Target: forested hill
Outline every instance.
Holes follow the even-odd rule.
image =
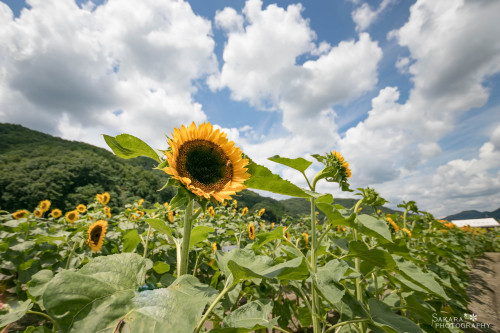
[[[111,196],[110,207],[120,207],[140,198],[144,198],[146,204],[169,201],[175,193],[175,189],[169,188],[159,192],[169,177],[161,170],[152,170],[155,162],[147,158],[138,158],[127,160],[120,159],[107,150],[84,143],[66,140],[28,129],[19,125],[0,123],[0,209],[11,212],[20,209],[33,210],[41,200],[50,199],[53,207],[66,211],[74,209],[77,204],[93,202],[96,193],[109,192]],[[307,216],[310,208],[308,200],[302,199],[277,200],[261,196],[255,192],[244,190],[236,196],[240,207],[248,207],[251,212],[266,207],[265,219],[278,222],[283,216]],[[335,203],[351,208],[355,203],[356,199],[335,199]],[[389,209],[383,208],[383,212],[394,212]]]

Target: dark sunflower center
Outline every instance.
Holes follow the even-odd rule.
[[[100,226],[95,226],[91,231],[90,238],[92,242],[96,245],[98,244],[102,231],[102,227]]]
[[[179,176],[190,178],[194,186],[198,187],[206,191],[216,191],[222,189],[232,177],[233,170],[230,159],[226,155],[220,146],[212,142],[199,139],[186,142],[179,148],[178,167]]]

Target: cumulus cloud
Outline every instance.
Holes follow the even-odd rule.
[[[366,31],[370,25],[374,23],[387,6],[394,2],[394,0],[383,0],[379,6],[376,10],[372,9],[368,3],[364,3],[353,11],[351,14],[353,20],[356,25],[356,31]],[[356,1],[355,4],[358,4],[359,1]]]
[[[159,134],[170,131],[173,126],[193,120],[199,122],[207,119],[200,104],[194,102],[192,95],[196,90],[195,82],[217,71],[217,66],[210,22],[194,14],[189,4],[183,1],[164,1],[110,0],[97,7],[88,4],[80,7],[72,0],[29,0],[30,10],[24,9],[19,18],[14,19],[11,11],[7,5],[0,3],[0,39],[0,87],[1,121],[21,123],[32,128],[74,139],[87,139],[86,133],[97,131],[146,135],[146,140],[158,140]]]

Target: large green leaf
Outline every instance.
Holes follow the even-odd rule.
[[[33,307],[33,302],[32,304],[31,300],[27,300],[19,304],[18,307],[13,310],[12,311],[2,315],[0,315],[0,329],[2,329],[9,324],[15,322],[23,317],[27,312],[29,310]]]
[[[317,287],[324,298],[326,298],[331,304],[339,303],[345,293],[345,289],[339,282],[343,277],[346,272],[349,268],[349,265],[344,261],[335,259],[330,261],[324,266],[319,268],[316,276],[317,282]]]
[[[147,223],[154,229],[158,231],[163,234],[165,234],[171,236],[171,231],[170,229],[163,220],[156,218],[148,218],[144,220],[147,222],[145,223]]]
[[[277,318],[269,319],[273,306],[272,302],[269,300],[257,300],[246,304],[233,311],[223,319],[223,329],[228,328],[241,328],[246,329],[237,331],[225,330],[220,332],[248,332],[258,329],[263,328],[271,329],[277,322]],[[211,332],[218,332],[220,331],[215,330]]]
[[[365,214],[357,215],[357,221],[362,227],[360,231],[369,236],[374,237],[382,241],[392,242],[391,233],[387,224],[387,223],[380,219]]]
[[[136,228],[127,232],[128,233],[123,236],[123,252],[131,252],[135,250],[139,243],[141,243],[141,239]]]
[[[36,302],[40,307],[43,311],[45,309],[43,303],[42,296],[48,283],[52,279],[54,275],[51,270],[41,270],[32,276],[32,280],[27,283],[28,293],[33,297],[34,297]]]
[[[257,189],[290,196],[297,197],[307,198],[311,197],[304,190],[288,181],[283,179],[278,175],[272,173],[269,169],[250,160],[250,161],[247,167],[251,177],[245,181],[245,185],[249,188]]]
[[[368,301],[369,311],[375,325],[381,328],[386,332],[393,333],[413,333],[424,332],[422,329],[409,319],[402,316],[398,315],[392,311],[390,307],[384,303],[375,299],[369,299]]]
[[[344,217],[340,211],[336,207],[331,205],[331,204],[320,202],[315,205],[326,215],[328,219],[327,223],[333,226],[345,226],[353,228],[357,226],[354,223],[355,216],[353,213],[349,218]]]
[[[65,270],[56,275],[46,286],[42,296],[43,303],[49,315],[56,320],[62,332],[97,332],[101,330],[114,328],[121,317],[133,309],[132,297],[134,298],[136,288],[143,283],[146,272],[150,267],[150,261],[144,259],[136,254],[125,253],[108,256],[96,257],[78,271],[71,271]]]
[[[400,257],[394,256],[396,260],[397,267],[399,271],[404,277],[420,286],[438,296],[444,299],[448,300],[449,298],[446,293],[442,287],[435,279],[432,273],[428,273],[424,272],[417,266],[413,263]]]
[[[209,234],[215,231],[215,229],[211,227],[205,226],[199,225],[201,226],[196,226],[192,229],[191,233],[190,244],[190,248],[194,246],[194,245],[207,239],[208,239]]]
[[[202,315],[206,305],[217,293],[214,289],[201,283],[194,277],[190,275],[183,275],[174,282],[167,288],[151,290],[146,290],[142,292],[136,292],[132,302],[133,311],[128,312],[122,319],[124,323],[120,332],[125,333],[153,333],[176,332],[193,332]]]
[[[275,156],[268,158],[268,159],[272,161],[289,167],[299,171],[303,173],[303,172],[313,163],[303,158],[297,158],[293,159],[282,157],[278,156],[280,155],[275,155]]]
[[[349,252],[347,257],[355,257],[360,259],[374,266],[376,266],[389,269],[395,267],[396,263],[392,257],[389,252],[381,249],[369,249],[363,242],[357,241],[350,241],[349,244]]]
[[[255,250],[272,241],[282,239],[283,237],[284,226],[280,226],[278,227],[277,227],[273,230],[269,232],[257,234],[256,237],[255,241],[251,247]]]
[[[113,137],[107,135],[103,135],[105,140],[108,145],[118,157],[122,158],[127,159],[143,156],[149,157],[153,159],[158,162],[162,162],[156,152],[144,142],[136,137],[128,134],[120,134],[119,136]]]

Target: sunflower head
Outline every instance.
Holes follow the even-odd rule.
[[[51,205],[51,202],[48,200],[44,200],[40,202],[39,205],[38,209],[41,211],[43,212],[41,213],[48,211]]]
[[[14,219],[19,219],[25,217],[29,215],[29,212],[26,210],[19,210],[12,214],[12,216]]]
[[[265,212],[265,208],[263,208],[258,211],[258,216],[261,217],[262,217],[262,216]]]
[[[169,211],[168,214],[168,218],[170,223],[173,223],[174,221],[174,211]]]
[[[242,152],[233,142],[228,140],[225,133],[215,130],[210,123],[203,123],[197,128],[194,122],[188,127],[181,126],[181,129],[175,129],[172,138],[168,140],[170,148],[165,154],[169,165],[164,171],[180,182],[188,190],[199,197],[209,200],[221,202],[229,198],[237,192],[245,189],[244,181],[248,179],[250,175],[245,167],[250,162],[242,157]]]
[[[100,194],[96,194],[96,199],[103,205],[107,205],[109,203],[110,199],[110,194],[107,192]]]
[[[244,216],[247,215],[249,210],[248,207],[244,207],[241,213],[243,217]]]
[[[213,242],[215,243],[212,243],[213,254],[214,252],[214,255],[217,249],[217,243]]]
[[[408,238],[412,238],[412,234],[410,230],[406,228],[403,228],[402,231],[403,231],[410,237]]]
[[[210,206],[207,211],[210,216],[212,217],[216,216],[214,215],[216,214],[214,209],[213,206]]]
[[[107,221],[103,220],[99,220],[97,221],[91,225],[88,231],[88,237],[87,242],[89,246],[94,252],[98,252],[102,247],[107,229],[108,224]]]
[[[316,182],[321,179],[324,179],[329,182],[337,182],[343,191],[350,191],[349,187],[348,180],[352,175],[348,162],[344,158],[339,152],[335,151],[323,155],[313,154],[312,156],[325,165],[324,169],[317,174],[313,182],[313,186],[315,186]]]
[[[251,221],[248,225],[248,230],[249,238],[252,240],[256,239],[255,238],[255,227]]]
[[[34,213],[35,217],[40,218],[43,216],[44,211],[40,210],[42,209],[36,208],[33,212],[33,215]]]
[[[140,199],[138,202],[138,205],[141,206],[142,206],[143,202],[144,204],[144,199]]]
[[[103,211],[105,215],[108,219],[111,218],[111,211],[110,207],[106,206],[103,209]]]
[[[53,209],[51,212],[51,216],[54,218],[60,218],[58,217],[62,216],[62,211],[59,209]]]
[[[69,212],[68,211],[65,215],[65,218],[68,222],[73,224],[77,219],[78,221],[79,216],[78,211],[74,210]]]
[[[85,213],[87,209],[85,205],[83,204],[79,204],[78,206],[77,204],[76,210],[80,213]]]
[[[301,234],[304,236],[305,244],[306,248],[308,245],[309,236],[308,234],[304,232],[304,233]]]

